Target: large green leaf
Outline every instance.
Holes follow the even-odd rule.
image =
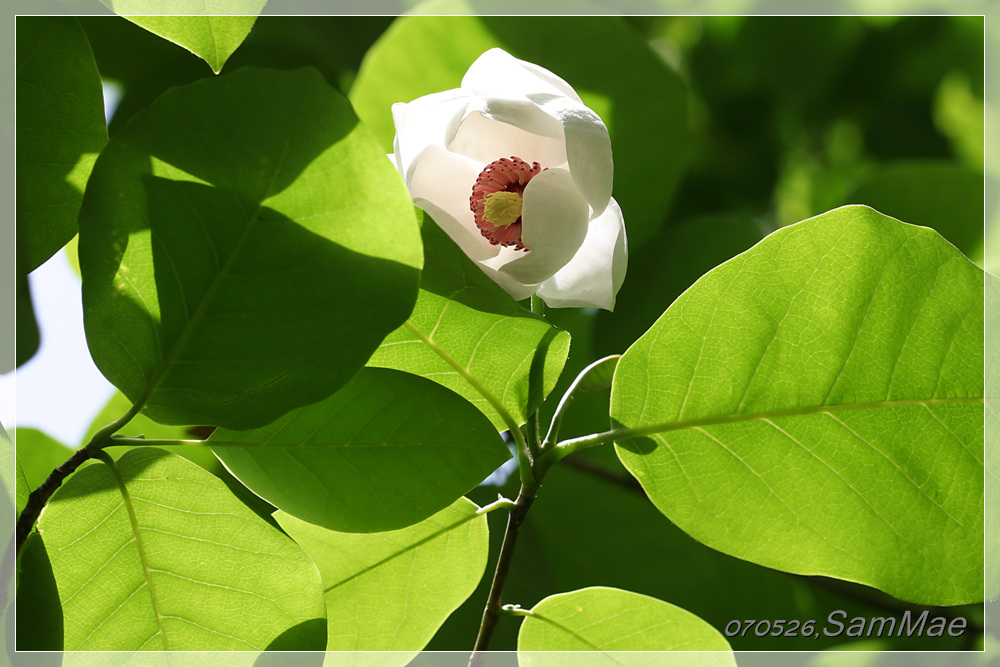
[[[387,369],[365,368],[341,390],[324,401],[293,411],[270,425],[250,431],[216,430],[207,441],[218,457],[237,478],[274,506],[305,521],[334,530],[365,532],[392,530],[417,523],[453,503],[510,457],[510,453],[488,420],[466,401],[454,393],[426,379]]]
[[[500,431],[510,428],[494,405],[499,404],[518,424],[522,424],[553,388],[562,370],[569,349],[569,336],[520,306],[473,263],[464,254],[436,224],[425,218],[422,230],[426,259],[417,303],[408,322],[388,336],[369,361],[369,365],[401,370],[428,378],[454,391],[478,407]],[[459,372],[456,366],[473,378],[491,399]]]
[[[975,259],[983,254],[984,182],[983,172],[949,162],[936,162],[909,162],[889,163],[866,175],[846,198],[849,203],[867,205],[895,218],[911,223],[934,228],[969,257]]]
[[[506,16],[402,16],[368,52],[349,95],[363,121],[374,130],[388,151],[392,150],[393,127],[390,106],[396,102],[408,102],[423,95],[459,87],[463,75],[477,57],[492,47],[501,47],[514,56],[545,67],[572,85],[585,103],[601,117],[609,129],[615,157],[614,195],[625,215],[630,245],[636,246],[652,236],[661,224],[679,181],[686,158],[688,138],[687,94],[679,75],[668,66],[623,19],[613,16],[570,17]],[[459,0],[437,0],[420,4],[414,11],[429,14],[475,14],[469,3]]]
[[[86,194],[79,244],[88,345],[99,368],[132,402],[143,404],[148,417],[169,424],[209,424],[245,429],[265,425],[291,409],[328,397],[361,367],[385,335],[404,321],[413,306],[421,255],[412,206],[400,178],[346,101],[313,70],[275,71],[248,69],[169,91],[116,135],[98,161]]]
[[[128,452],[117,463],[120,478],[104,463],[82,468],[55,493],[38,521],[64,615],[64,650],[248,650],[279,649],[320,650],[325,642],[325,617],[319,573],[306,555],[289,538],[244,507],[218,479],[185,459],[149,447]]]
[[[475,589],[485,571],[489,542],[486,516],[470,501],[462,499],[420,523],[401,530],[370,534],[355,534],[330,531],[281,513],[275,514],[280,525],[310,555],[321,571],[327,604],[328,640],[327,651],[401,651],[388,664],[407,664],[415,652],[423,648],[444,621]]]
[[[26,274],[44,262],[77,233],[77,219],[85,187],[96,157],[107,141],[101,81],[87,38],[77,22],[69,17],[22,16],[17,18],[16,108],[17,116],[16,139],[16,207],[19,273]]]
[[[130,21],[161,37],[181,46],[205,60],[215,73],[220,72],[226,61],[239,46],[250,32],[256,20],[256,15],[248,16],[147,16],[124,16]],[[255,2],[243,2],[247,5],[256,5],[255,15],[263,7],[264,1],[259,0]]]
[[[612,418],[626,433],[619,438],[617,452],[657,507],[688,533],[715,549],[771,567],[801,574],[823,574],[872,585],[902,599],[934,605],[981,601],[983,584],[983,273],[932,230],[906,225],[862,206],[839,209],[778,231],[747,252],[707,274],[675,302],[619,362],[612,391]]]
[[[609,664],[646,664],[651,656],[640,654],[631,655],[623,652],[682,651],[719,652],[683,656],[683,660],[667,664],[727,665],[735,667],[736,663],[728,643],[721,633],[696,616],[675,606],[648,596],[613,588],[594,587],[548,597],[535,605],[523,622],[518,638],[518,651],[523,665],[553,664],[543,656],[531,655],[535,651],[600,651],[608,654]]]

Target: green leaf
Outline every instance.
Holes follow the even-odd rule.
[[[19,272],[26,275],[55,253],[77,233],[77,219],[85,187],[96,157],[107,142],[101,81],[87,38],[77,22],[69,17],[17,17],[16,92],[16,221],[18,233]]]
[[[869,174],[857,184],[847,199],[850,203],[868,205],[885,214],[910,223],[934,228],[970,258],[982,257],[983,248],[984,188],[983,172],[943,161],[939,162],[909,162],[889,163]]]
[[[665,602],[644,595],[608,587],[592,587],[548,597],[535,605],[523,622],[518,637],[518,649],[521,665],[548,664],[545,656],[532,656],[531,651],[601,651],[608,654],[614,664],[646,664],[650,657],[617,652],[640,651],[714,651],[720,653],[700,655],[699,665],[736,665],[728,642],[718,631],[693,614]],[[686,655],[684,664],[692,664]]]
[[[349,95],[362,120],[375,131],[388,152],[392,150],[393,131],[391,103],[411,101],[421,96],[458,87],[466,70],[478,56],[492,47],[501,47],[516,57],[543,66],[572,85],[585,103],[603,119],[609,130],[615,157],[614,195],[625,215],[630,247],[636,247],[655,234],[665,216],[681,176],[686,159],[688,140],[687,92],[682,80],[623,19],[613,16],[572,17],[502,16],[401,16],[367,53]],[[476,14],[469,2],[445,0],[423,3],[416,10],[428,14]]]
[[[426,259],[417,303],[408,322],[388,336],[368,362],[372,366],[398,369],[430,379],[452,390],[471,402],[486,415],[499,431],[510,428],[494,405],[495,400],[518,424],[523,424],[554,386],[562,370],[569,348],[569,336],[520,306],[473,263],[436,224],[426,218],[422,230]],[[489,400],[457,370],[456,366],[473,378],[494,400]]]
[[[167,92],[114,137],[96,164],[80,220],[80,252],[86,332],[91,352],[100,370],[153,420],[169,424],[207,424],[238,428],[259,427],[294,408],[329,397],[362,366],[382,339],[407,318],[415,297],[421,257],[412,204],[399,176],[343,98],[313,70],[273,71],[248,68]]]
[[[54,469],[68,460],[73,455],[74,450],[37,429],[29,428],[16,428],[13,433],[17,449],[17,457],[19,468],[23,471],[26,488],[29,493],[47,479]]]
[[[325,642],[325,617],[320,576],[307,556],[286,536],[242,505],[218,479],[182,458],[150,447],[129,452],[117,462],[118,475],[106,464],[83,467],[55,493],[38,521],[62,605],[65,650],[177,650],[206,651],[283,649],[320,650]]]
[[[123,16],[128,20],[153,33],[184,48],[205,60],[215,73],[219,73],[227,60],[248,35],[256,20],[256,16],[266,2],[258,1],[242,2],[253,15],[247,16]]]
[[[515,572],[506,585],[503,599],[527,607],[546,596],[595,584],[636,591],[667,601],[694,614],[721,631],[733,619],[822,619],[833,610],[845,610],[849,617],[886,615],[882,604],[893,604],[897,618],[906,607],[919,614],[923,609],[904,606],[879,592],[845,582],[795,576],[725,555],[699,543],[663,517],[619,463],[612,449],[592,448],[564,460],[544,477],[544,497],[535,503],[518,539]],[[800,633],[758,637],[752,632],[728,639],[735,650],[817,651],[843,644],[844,637],[804,636]],[[886,637],[890,650],[960,650],[964,637]],[[477,609],[461,609],[441,632],[452,626],[457,632],[450,646],[439,645],[440,631],[435,638],[435,649],[462,648],[476,627],[457,628],[459,617],[471,614],[478,626]],[[499,627],[491,647],[501,650],[504,627]],[[488,593],[483,589],[471,598],[481,603]],[[627,567],[609,567],[622,561],[622,554],[627,554]],[[530,562],[529,572],[517,567],[520,562]],[[951,610],[959,616],[967,613],[960,608]]]
[[[822,574],[873,585],[899,598],[920,603],[948,605],[983,599],[983,273],[932,230],[906,225],[865,207],[845,207],[778,231],[747,252],[710,272],[679,298],[619,362],[612,391],[612,420],[627,430],[618,440],[617,453],[657,507],[686,532],[714,549],[774,568],[802,574]]]
[[[19,273],[15,279],[15,304],[16,308],[15,337],[15,364],[19,367],[33,357],[40,347],[40,334],[34,312],[29,283],[27,276]]]
[[[355,534],[330,531],[279,512],[275,516],[280,525],[310,555],[321,571],[327,604],[328,651],[402,651],[386,664],[407,664],[416,652],[423,648],[444,621],[475,589],[485,571],[489,542],[486,516],[471,502],[463,498],[419,524],[395,531],[367,534]]]
[[[274,506],[305,521],[334,530],[365,532],[391,530],[417,523],[453,503],[510,457],[509,451],[490,423],[475,408],[454,393],[423,378],[386,369],[365,368],[351,382],[327,400],[293,411],[267,427],[249,431],[216,430],[207,441],[217,456],[238,479]]]

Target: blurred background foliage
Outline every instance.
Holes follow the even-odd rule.
[[[647,133],[660,154],[646,150],[643,164],[624,164],[629,151],[616,152],[616,170],[635,182],[616,181],[616,193],[646,189],[668,192],[630,247],[629,272],[614,313],[551,309],[547,316],[574,336],[564,381],[543,409],[543,420],[574,375],[593,359],[626,350],[677,296],[708,270],[752,246],[770,231],[846,204],[865,204],[910,223],[934,227],[973,260],[990,268],[983,249],[984,199],[984,21],[982,17],[590,17],[597,39],[573,40],[571,34],[560,36],[558,53],[537,44],[550,30],[510,30],[511,21],[543,21],[532,17],[477,23],[477,38],[552,69],[595,100],[610,99],[612,137]],[[848,583],[783,574],[725,556],[696,543],[657,512],[621,467],[611,448],[586,451],[550,474],[526,526],[504,600],[529,607],[551,593],[600,584],[640,591],[686,608],[721,630],[732,619],[823,619],[836,608],[861,616],[897,615],[911,607],[878,592]],[[387,48],[402,27],[391,17],[261,17],[221,74],[249,65],[277,68],[317,67],[329,83],[358,101],[366,56]],[[112,136],[165,89],[214,75],[204,61],[118,17],[81,18],[103,77],[122,93],[108,130]],[[642,105],[642,71],[599,35],[624,30],[645,67],[653,57],[665,77],[683,83],[671,89],[670,109],[686,108],[686,127],[624,127],[622,118],[656,117],[658,107],[622,110],[609,95],[616,78],[634,82],[629,105]],[[478,592],[448,620],[429,650],[468,649],[475,634],[489,582],[486,576]],[[608,429],[607,390],[578,396],[562,427],[563,438]],[[954,650],[982,648],[982,633],[971,631],[962,637],[866,640],[864,649]],[[749,638],[731,638],[736,650],[813,650],[851,645],[851,638]],[[514,649],[517,623],[504,619],[492,648]],[[973,606],[942,611],[982,627],[982,609]],[[490,517],[495,560],[504,521],[498,512]],[[496,499],[496,487],[479,487],[470,497],[482,505]],[[433,45],[415,43],[411,56],[418,69]],[[390,101],[409,101],[415,94],[382,89]],[[449,75],[455,87],[470,59]],[[398,91],[414,90],[415,81],[399,79]],[[516,495],[514,479],[501,492]],[[392,87],[392,77],[383,77],[380,86]],[[621,201],[628,226],[631,210]]]

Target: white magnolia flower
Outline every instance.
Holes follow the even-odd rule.
[[[396,132],[393,158],[413,198],[486,273],[518,301],[536,293],[551,307],[597,307],[611,310],[626,271],[627,245],[622,212],[611,195],[613,176],[612,150],[606,126],[565,81],[539,66],[516,59],[501,49],[490,49],[473,63],[457,89],[431,94],[392,108]]]

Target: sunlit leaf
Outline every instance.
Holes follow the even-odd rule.
[[[456,369],[456,365],[471,376],[500,403],[518,424],[522,424],[552,389],[563,367],[569,347],[569,336],[520,306],[474,264],[428,217],[422,227],[426,258],[417,304],[408,322],[388,336],[369,361],[369,365],[397,369],[425,377],[450,389],[476,405],[500,431],[509,428],[489,400]]]
[[[365,368],[341,390],[324,401],[293,411],[270,425],[250,431],[217,430],[208,441],[218,457],[236,477],[271,504],[298,518],[330,529],[363,532],[391,530],[417,523],[453,503],[511,456],[487,418],[456,394],[424,378],[385,369]]]
[[[649,656],[620,653],[630,651],[714,651],[719,653],[681,656],[684,660],[669,664],[726,665],[735,667],[735,661],[728,643],[720,632],[689,612],[654,598],[614,588],[592,587],[548,597],[534,606],[522,624],[518,639],[518,651],[523,665],[551,664],[545,657],[530,655],[531,651],[598,651],[609,653],[609,664],[648,664]],[[671,656],[662,656],[669,661]]]
[[[244,507],[218,479],[182,458],[149,447],[129,452],[117,462],[120,479],[102,462],[82,468],[55,493],[38,522],[62,606],[65,650],[254,650],[275,649],[320,650],[325,643],[325,617],[319,573],[305,554],[289,538]]]
[[[124,16],[130,21],[190,51],[204,60],[217,73],[221,71],[226,61],[239,46],[249,33],[255,22],[257,16]],[[250,4],[263,5],[263,2],[246,2]]]
[[[345,383],[365,362],[382,339],[408,316],[415,298],[421,255],[412,206],[402,181],[367,130],[359,125],[347,101],[311,70],[276,71],[247,69],[167,92],[112,139],[95,168],[82,213],[79,251],[83,278],[84,321],[90,350],[99,369],[152,419],[168,424],[208,424],[237,428],[261,427],[291,409],[324,399]]]
[[[902,162],[885,164],[865,176],[846,197],[847,203],[868,205],[885,214],[912,224],[932,227],[969,257],[975,259],[983,253],[984,185],[983,172],[948,162]]]
[[[240,45],[249,33],[267,0],[100,0],[103,4],[128,20],[159,36],[184,48],[206,61],[215,73],[220,72],[226,61]]]
[[[770,567],[803,574],[823,574],[868,584],[905,600],[936,605],[981,601],[983,582],[983,273],[932,230],[906,225],[865,207],[845,207],[778,231],[747,252],[709,273],[677,300],[619,362],[612,392],[612,417],[617,425],[634,430],[617,444],[618,455],[659,509],[686,532],[713,548]]]
[[[16,21],[17,43],[16,86],[16,208],[19,273],[25,275],[43,263],[77,233],[77,219],[85,187],[96,157],[107,141],[101,81],[87,38],[77,22],[70,17],[19,16]]]
[[[368,534],[335,533],[279,512],[276,517],[281,526],[315,561],[322,575],[327,605],[328,651],[397,651],[386,664],[405,665],[429,641],[443,621],[474,591],[484,573],[489,545],[486,516],[477,512],[477,506],[464,498],[422,522],[401,530]]]

